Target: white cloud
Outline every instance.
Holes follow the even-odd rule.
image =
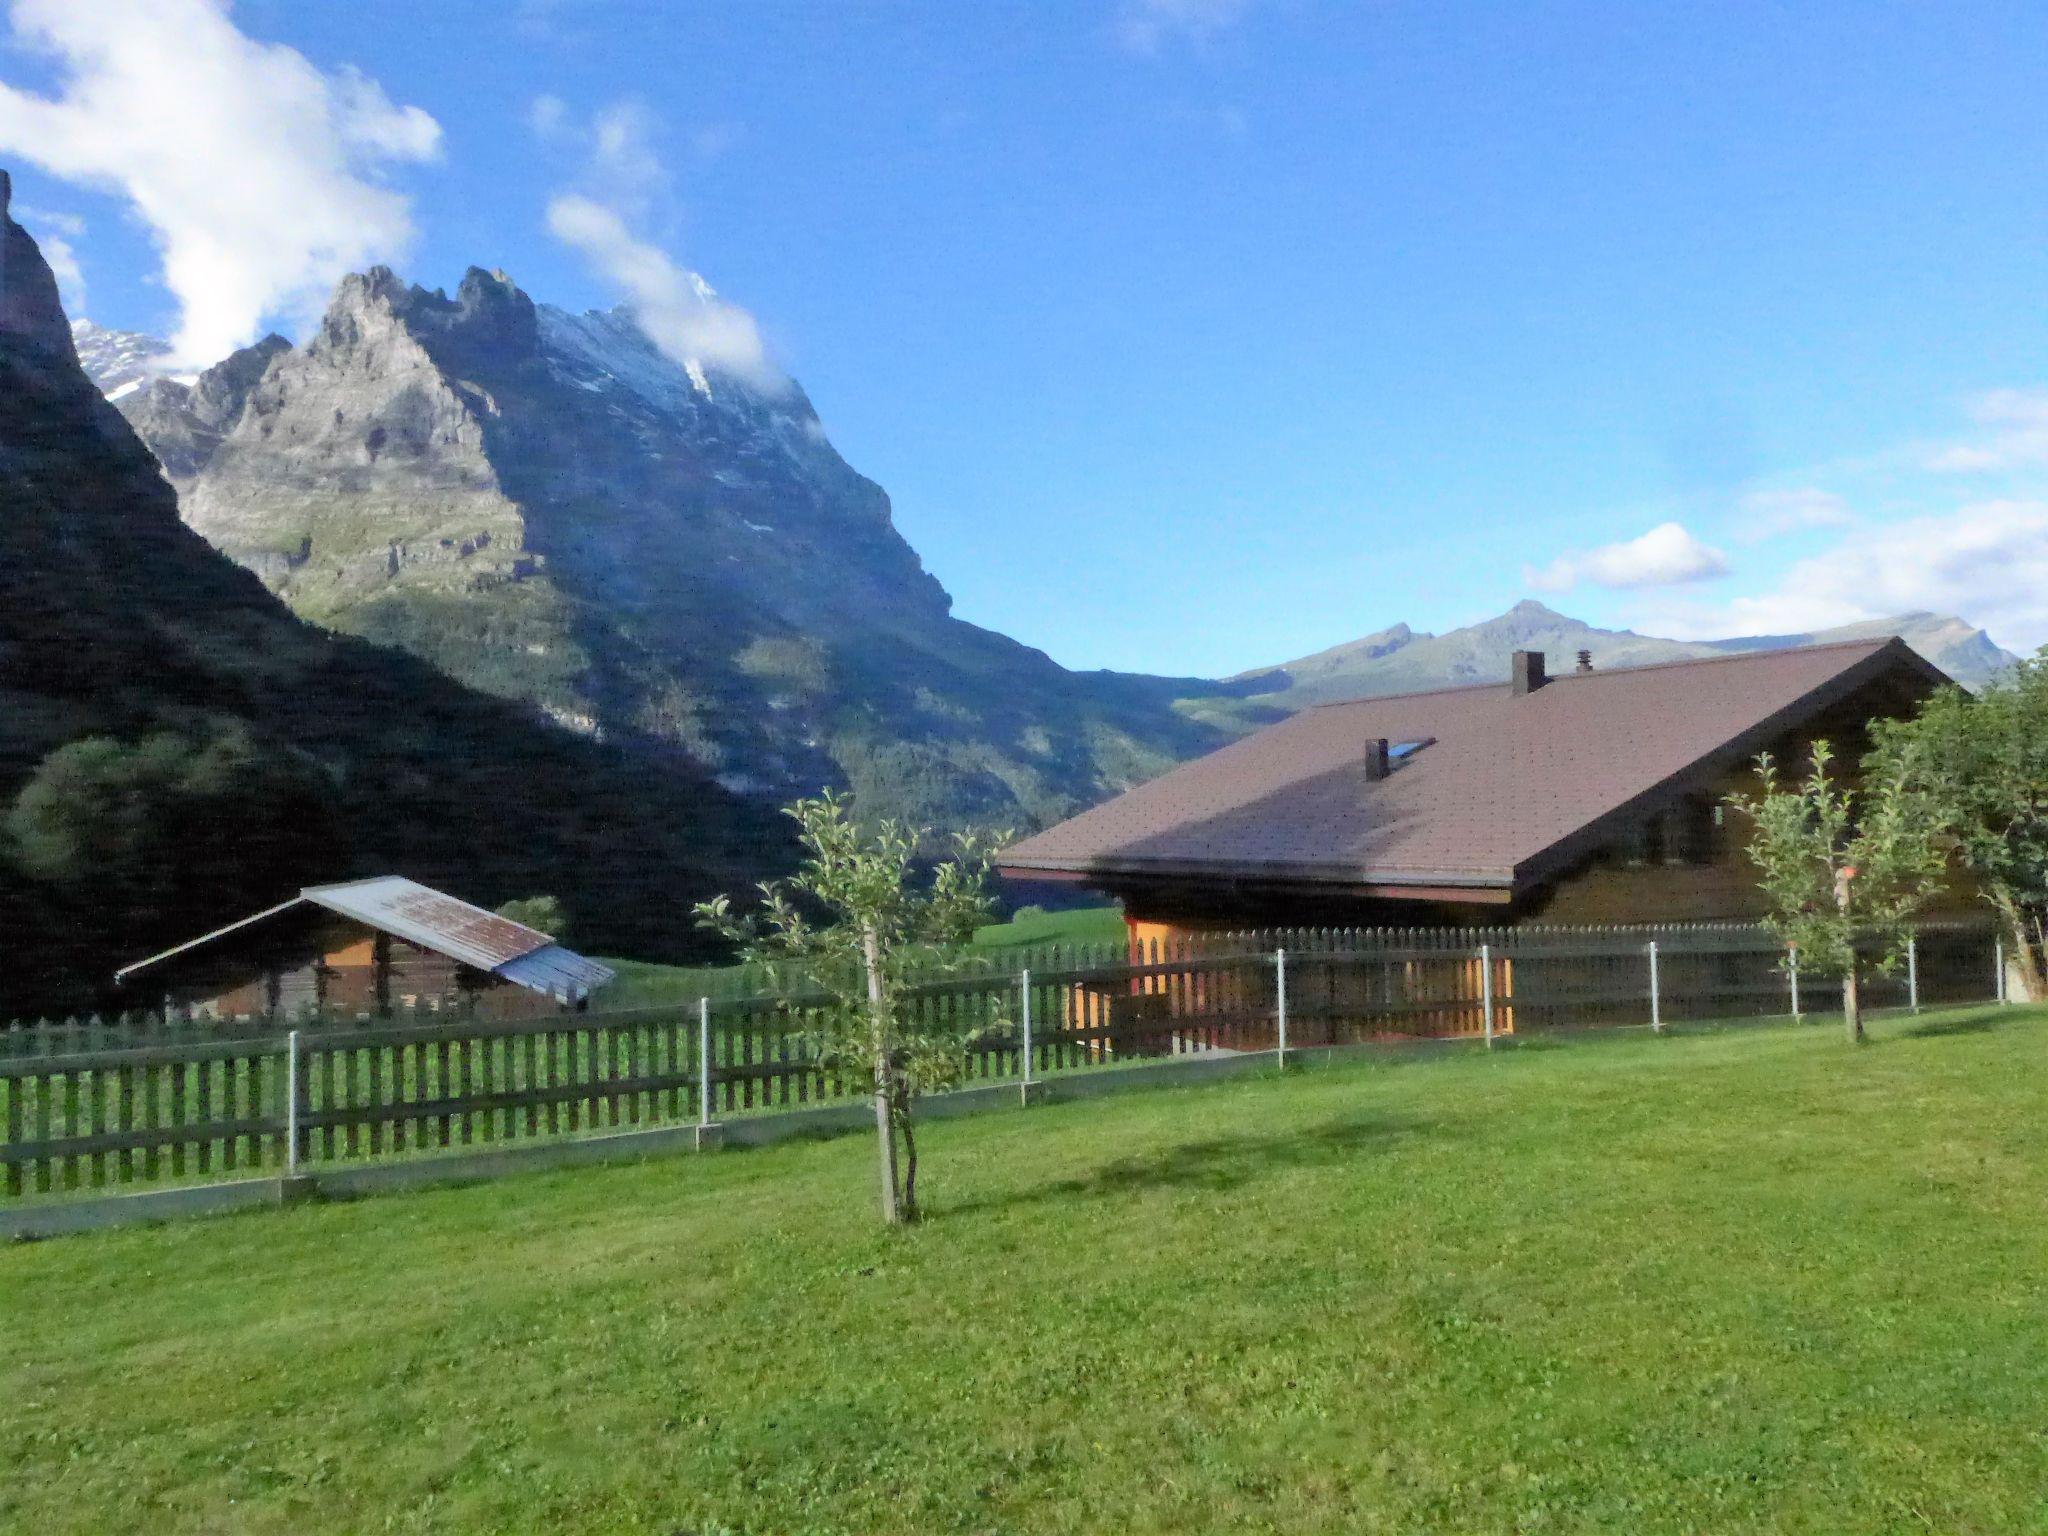
[[[735,376],[758,390],[779,391],[788,387],[787,377],[770,361],[757,321],[746,309],[721,299],[706,281],[634,229],[671,197],[668,172],[653,147],[654,118],[643,105],[629,100],[612,104],[583,121],[555,97],[541,97],[529,111],[529,122],[545,141],[577,148],[582,157],[577,188],[553,197],[546,212],[549,231],[584,257],[591,269],[625,298],[640,328],[661,352],[681,366]]]
[[[1923,516],[1856,533],[1829,551],[1792,564],[1771,590],[1667,621],[1666,631],[1686,636],[1796,632],[1919,611],[1959,615],[1991,631],[2003,645],[2030,650],[2048,640],[2048,501],[2004,500],[1971,504],[1948,514]]]
[[[577,194],[554,198],[548,209],[549,230],[584,256],[595,270],[625,295],[643,332],[671,361],[738,376],[758,389],[778,390],[787,386],[785,377],[769,362],[757,323],[745,309],[722,301],[700,276],[681,267],[657,247],[635,238],[617,211]]]
[[[1737,506],[1736,535],[1746,543],[1756,543],[1801,531],[1848,526],[1855,520],[1845,499],[1836,493],[1812,487],[1760,490],[1743,496]]]
[[[261,334],[267,320],[311,313],[343,272],[402,254],[414,234],[408,198],[375,179],[385,166],[432,160],[439,152],[440,126],[421,108],[395,105],[375,82],[349,68],[325,73],[292,48],[258,42],[238,31],[223,0],[15,0],[8,11],[16,41],[54,56],[66,75],[61,94],[49,99],[0,83],[0,144],[54,176],[122,194],[152,230],[163,257],[163,280],[182,307],[174,348],[180,364],[209,364]]]
[[[1205,44],[1240,20],[1249,8],[1253,0],[1124,0],[1115,20],[1117,38],[1131,51],[1148,55],[1156,53],[1169,41],[1178,38]]]
[[[1724,554],[1697,539],[1679,523],[1666,521],[1637,538],[1584,551],[1564,553],[1544,568],[1524,568],[1524,581],[1538,591],[1561,592],[1583,583],[1612,588],[1636,588],[1697,582],[1726,574],[1730,567]]]
[[[1973,438],[1940,448],[1928,460],[1928,468],[1948,472],[1988,472],[2048,464],[2048,390],[1999,389],[1982,393],[1969,402],[1969,413],[1982,430]]]
[[[544,138],[551,137],[566,129],[569,119],[568,105],[560,98],[551,94],[544,94],[535,98],[529,107],[528,122],[533,132]]]

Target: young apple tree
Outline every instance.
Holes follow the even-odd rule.
[[[1840,976],[1846,1028],[1853,1042],[1865,1040],[1858,988],[1858,945],[1878,947],[1878,969],[1889,973],[1905,954],[1912,918],[1940,883],[1945,869],[1945,848],[1935,807],[1928,797],[1914,789],[1905,762],[1893,760],[1859,789],[1849,788],[1829,772],[1833,756],[1827,741],[1814,743],[1811,774],[1802,782],[1781,784],[1769,753],[1758,758],[1760,793],[1730,796],[1730,803],[1750,818],[1753,828],[1748,850],[1770,903],[1766,924],[1783,940],[1802,971]]]
[[[1934,801],[1939,817],[1985,901],[1997,912],[2028,1000],[2048,1000],[2048,648],[2013,667],[1975,696],[1949,688],[1928,699],[1913,719],[1878,724],[1876,756]]]
[[[871,1083],[877,1129],[882,1217],[891,1225],[919,1219],[914,1111],[919,1096],[958,1082],[970,1047],[987,1034],[1008,1029],[1008,1021],[974,1024],[953,1021],[950,1010],[910,1011],[901,1006],[912,979],[951,969],[976,929],[994,916],[987,882],[1000,841],[959,834],[952,853],[919,879],[915,864],[926,834],[889,820],[865,831],[849,817],[847,802],[831,792],[787,808],[799,827],[805,858],[790,880],[763,885],[761,910],[750,919],[736,915],[723,895],[696,908],[699,922],[737,942],[748,960],[765,964],[779,989],[822,992],[828,1001],[802,1033],[821,1066]]]

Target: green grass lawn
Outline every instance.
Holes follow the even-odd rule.
[[[592,1006],[605,1009],[658,1005],[705,996],[732,997],[762,990],[766,984],[747,967],[683,967],[609,957],[603,962],[618,971],[619,979],[598,995]],[[1098,945],[1122,943],[1126,935],[1120,907],[1102,906],[1052,912],[1033,906],[1020,909],[1010,920],[978,929],[969,951],[999,955],[1045,945]]]
[[[842,1138],[0,1248],[0,1527],[10,1531],[1057,1532],[2019,1531],[2048,1529],[2048,1011],[1987,1009],[1883,1023],[1860,1052],[1817,1024],[1654,1038],[1639,1034],[1341,1065],[932,1124],[925,1132],[930,1221],[904,1234],[876,1228],[868,1143]]]

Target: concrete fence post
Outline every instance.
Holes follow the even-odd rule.
[[[700,1107],[699,1126],[708,1128],[712,1122],[712,1065],[710,1019],[710,999],[704,995],[699,1002],[699,1091]]]
[[[1909,935],[1907,950],[1908,974],[1909,1008],[1911,1012],[1917,1014],[1920,1010],[1917,956],[1917,935]]]
[[[1495,1007],[1490,945],[1482,944],[1478,950],[1482,974],[1481,981],[1484,1037],[1488,1049],[1493,1048],[1495,1037]]]
[[[1288,1021],[1286,951],[1282,948],[1275,951],[1276,973],[1276,1000],[1278,1063],[1284,1069],[1288,1045]]]
[[[1033,1081],[1033,1033],[1031,972],[1026,968],[1020,974],[1022,1055],[1022,1082],[1027,1091]]]
[[[1661,1032],[1661,1002],[1658,945],[1653,939],[1648,945],[1651,1025],[1653,1032]]]
[[[1798,956],[1796,946],[1788,946],[1788,972],[1790,988],[1791,1014],[1795,1023],[1800,1021],[1802,1015],[1799,977]]]
[[[300,1032],[292,1029],[287,1036],[286,1107],[286,1178],[293,1179],[298,1178],[300,1155]]]

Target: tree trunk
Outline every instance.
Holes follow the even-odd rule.
[[[906,1096],[900,1106],[899,1114],[904,1146],[904,1172],[901,1220],[906,1223],[917,1223],[921,1218],[916,1191],[918,1157],[911,1106]]]
[[[2007,894],[2000,890],[1992,899],[2005,921],[2009,964],[2018,971],[2024,1002],[2048,1001],[2048,966],[2044,966],[2043,948],[2038,935],[2031,927],[2026,912]]]
[[[1857,969],[1853,959],[1842,977],[1842,994],[1844,1015],[1849,1038],[1852,1043],[1861,1044],[1865,1042],[1866,1036],[1861,1014]]]
[[[881,1212],[885,1224],[898,1224],[901,1219],[887,1033],[882,1015],[883,1006],[877,937],[872,927],[863,931],[863,951],[871,1012],[870,1026],[875,1111],[879,1144]]]

